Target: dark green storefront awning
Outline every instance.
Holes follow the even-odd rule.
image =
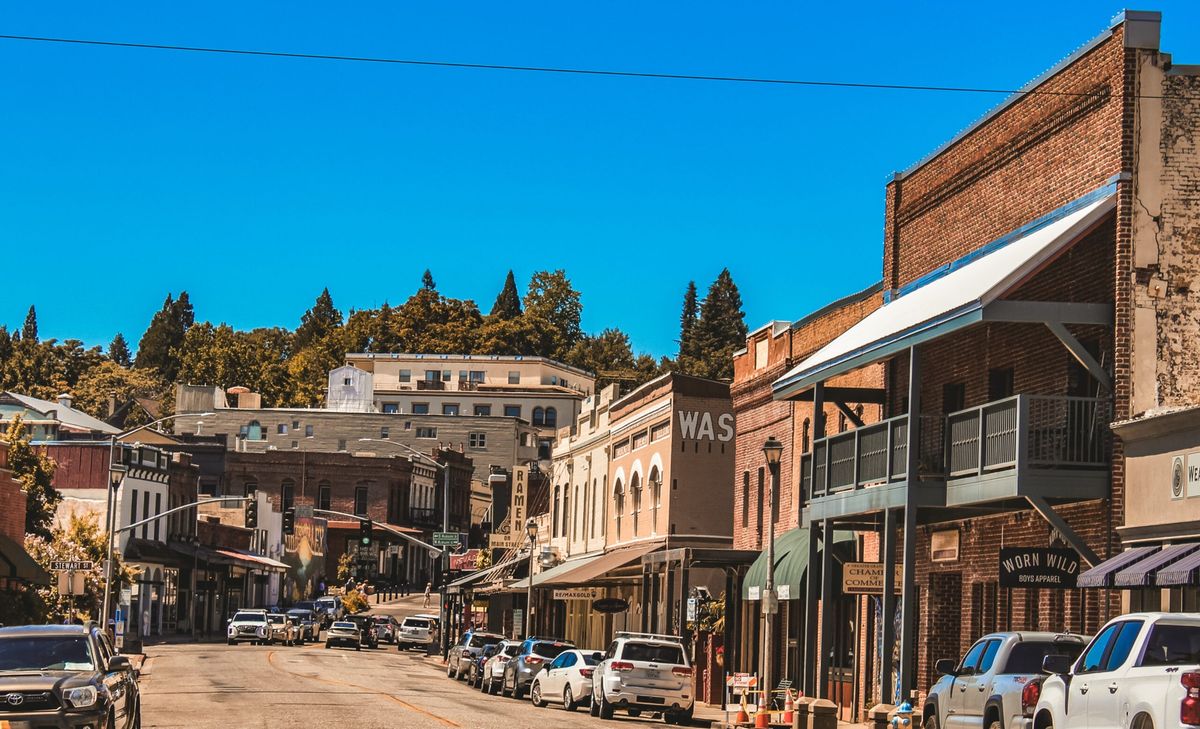
[[[801,526],[775,538],[775,580],[776,590],[781,600],[802,600],[802,584],[808,565],[810,530]],[[767,558],[765,550],[749,568],[742,586],[742,599],[749,600],[751,587],[757,587],[760,595],[765,584],[767,568]],[[835,558],[846,560],[855,558],[853,546],[856,542],[855,532],[834,530]]]

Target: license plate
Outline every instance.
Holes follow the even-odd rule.
[[[33,725],[31,723],[22,721],[16,721],[0,720],[0,729],[32,729]]]

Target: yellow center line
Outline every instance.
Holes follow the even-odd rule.
[[[390,694],[374,690],[370,688],[336,679],[316,676],[292,671],[277,665],[274,659],[277,651],[270,651],[267,655],[268,663],[276,670],[293,676],[356,689],[381,697],[386,698],[410,710],[428,717],[452,729],[461,729],[461,725],[451,720],[433,713]]]

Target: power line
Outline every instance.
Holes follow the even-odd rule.
[[[797,79],[628,71],[580,68],[477,63],[310,53],[127,42],[87,39],[0,34],[0,40],[12,40],[45,43],[248,56],[450,68],[633,78],[835,88],[965,93],[1041,95],[1046,96],[1081,97],[1095,96],[1095,92],[1081,92],[1009,89],[978,87],[831,81],[827,80]],[[1144,99],[1181,98],[1173,96],[1137,96]]]

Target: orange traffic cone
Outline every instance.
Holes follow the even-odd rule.
[[[741,694],[740,706],[735,717],[735,724],[745,724],[749,723],[749,717],[747,712],[746,699],[746,694],[744,690]]]
[[[755,721],[754,725],[755,729],[769,729],[769,721],[770,717],[766,697],[765,691],[760,694],[758,710],[755,716]]]
[[[794,723],[794,703],[791,688],[785,690],[786,697],[785,702],[783,719],[784,723],[790,725]]]

